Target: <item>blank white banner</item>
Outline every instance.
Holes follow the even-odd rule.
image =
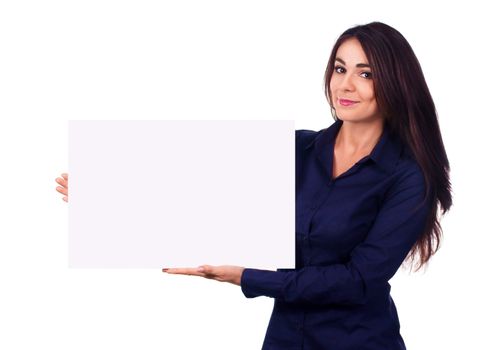
[[[76,268],[150,268],[198,266],[202,264],[229,265],[271,269],[295,267],[295,204],[294,121],[69,121],[69,266]]]

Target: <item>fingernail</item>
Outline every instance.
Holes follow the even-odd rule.
[[[204,272],[204,267],[200,266],[202,267],[198,267],[197,271],[200,272]]]

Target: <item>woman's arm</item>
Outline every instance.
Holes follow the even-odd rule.
[[[306,302],[320,304],[338,303],[349,304],[363,304],[375,293],[379,291],[396,272],[412,247],[423,231],[430,208],[430,202],[423,203],[425,191],[424,179],[420,169],[416,167],[404,175],[399,180],[390,190],[374,223],[365,240],[354,248],[350,255],[349,261],[343,264],[336,264],[325,266],[308,266],[298,270],[282,271],[271,271],[252,269],[244,269],[241,279],[241,285],[244,295],[250,298],[264,295],[290,302]]]

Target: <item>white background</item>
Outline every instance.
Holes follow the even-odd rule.
[[[392,281],[392,294],[399,312],[402,334],[409,349],[483,349],[482,322],[484,288],[482,284],[482,176],[478,170],[481,166],[483,113],[482,20],[476,1],[441,2],[339,1],[127,1],[1,1],[0,5],[0,331],[0,349],[259,349],[262,343],[273,302],[268,298],[245,299],[237,286],[193,277],[167,275],[158,270],[68,270],[67,265],[67,205],[55,191],[54,177],[67,170],[67,119],[249,119],[295,119],[297,128],[320,129],[333,123],[322,90],[323,73],[331,47],[340,33],[351,26],[378,19],[395,27],[409,40],[420,60],[439,112],[442,133],[452,168],[454,207],[442,222],[444,237],[442,246],[425,273],[411,274],[400,270]],[[140,176],[139,184],[150,190],[149,174]],[[108,181],[101,173],[98,181]]]

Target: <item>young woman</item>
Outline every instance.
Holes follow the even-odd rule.
[[[374,22],[346,30],[335,43],[326,68],[325,90],[335,121],[330,127],[319,131],[297,130],[296,138],[296,269],[262,270],[232,266],[201,266],[197,268],[178,268],[162,269],[168,273],[194,275],[240,285],[245,297],[269,296],[274,299],[274,307],[262,349],[349,350],[388,350],[405,349],[396,308],[391,297],[389,281],[404,261],[417,262],[417,270],[424,266],[438,249],[442,232],[438,214],[447,212],[452,204],[448,161],[442,140],[435,108],[418,61],[406,39],[395,29],[383,23]],[[58,191],[64,194],[67,202],[67,173],[58,179]]]

